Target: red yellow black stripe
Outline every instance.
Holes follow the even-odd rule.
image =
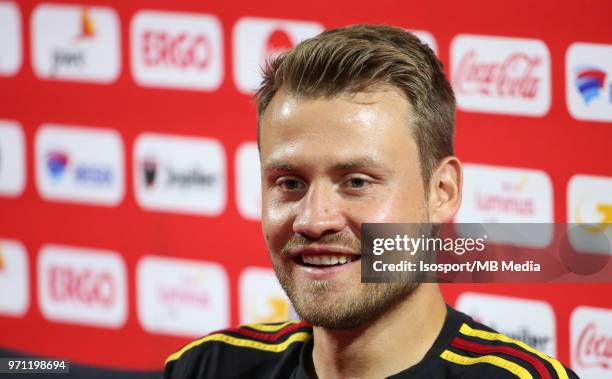
[[[533,377],[528,370],[513,362],[503,358],[493,355],[487,355],[476,357],[470,357],[458,354],[449,350],[444,350],[439,357],[453,363],[463,365],[471,365],[481,363],[486,363],[494,365],[510,372],[520,379],[533,379]]]
[[[456,337],[451,344],[452,346],[462,350],[480,354],[490,354],[498,353],[508,355],[524,361],[534,367],[541,379],[552,379],[551,375],[546,367],[542,362],[531,355],[519,349],[504,345],[488,345],[482,344]]]
[[[461,335],[483,340],[485,344],[498,341],[511,345],[513,345],[541,359],[551,365],[559,379],[569,379],[567,372],[562,364],[555,359],[533,348],[521,341],[513,339],[502,334],[489,331],[472,328],[468,324],[464,323],[461,326],[459,331]]]
[[[282,327],[277,329],[274,326],[268,330],[277,330],[273,333],[269,333],[259,332],[242,327],[225,329],[208,335],[192,342],[168,357],[165,362],[166,363],[177,360],[187,351],[204,343],[213,341],[220,342],[230,345],[270,352],[280,352],[284,351],[292,344],[296,342],[304,342],[311,336],[311,332],[307,328],[299,332],[300,328],[304,328],[310,326],[302,322],[291,322],[282,325]],[[283,339],[284,335],[289,335],[287,339]],[[254,329],[253,324],[248,327]],[[268,329],[264,327],[259,329]],[[282,338],[284,341],[279,342]]]

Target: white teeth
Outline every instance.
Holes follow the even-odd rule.
[[[345,264],[351,262],[353,258],[343,255],[303,255],[302,259],[304,263],[314,265],[328,265]]]

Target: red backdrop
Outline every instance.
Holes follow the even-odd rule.
[[[581,121],[569,111],[567,92],[575,87],[566,71],[568,49],[576,42],[612,45],[611,3],[604,1],[513,1],[496,4],[481,1],[412,3],[383,0],[375,3],[340,0],[332,3],[318,0],[301,4],[281,1],[229,3],[218,1],[93,1],[89,17],[83,15],[80,1],[60,4],[77,4],[84,33],[88,17],[94,20],[94,33],[102,33],[107,22],[94,6],[107,7],[117,15],[118,51],[96,56],[85,48],[86,59],[103,60],[119,52],[117,73],[101,74],[102,82],[68,77],[35,61],[34,34],[63,30],[62,22],[44,24],[45,13],[40,14],[43,32],[36,31],[34,9],[43,2],[27,0],[11,4],[19,10],[22,59],[16,71],[0,74],[0,120],[15,121],[24,133],[25,179],[23,190],[11,195],[0,195],[0,239],[17,240],[25,247],[29,275],[28,304],[20,315],[0,314],[0,346],[14,351],[67,358],[80,363],[132,369],[160,369],[165,357],[191,338],[184,336],[156,333],[144,328],[138,315],[137,264],[147,254],[218,263],[227,274],[229,303],[228,326],[241,322],[239,277],[246,267],[270,267],[258,220],[244,218],[237,202],[236,158],[239,145],[256,140],[256,114],[252,96],[243,92],[236,69],[240,51],[249,51],[237,37],[237,26],[244,16],[313,22],[327,28],[362,22],[390,24],[432,33],[439,56],[451,76],[451,44],[458,35],[502,36],[542,41],[545,49],[532,55],[548,50],[550,73],[546,74],[544,53],[534,72],[522,65],[509,75],[533,76],[540,82],[535,94],[500,93],[499,72],[489,79],[463,78],[481,94],[510,104],[523,95],[524,101],[541,101],[535,114],[486,108],[498,100],[480,100],[483,107],[460,106],[457,115],[456,153],[464,162],[542,171],[549,177],[552,196],[541,198],[540,188],[535,188],[535,200],[552,203],[552,222],[568,222],[568,182],[577,174],[612,177],[611,153],[612,127],[604,112],[601,121]],[[226,169],[214,179],[226,181],[217,188],[222,199],[201,214],[151,208],[139,204],[136,194],[140,163],[134,158],[136,140],[143,132],[214,139],[221,145]],[[41,248],[49,244],[118,252],[125,265],[127,312],[113,328],[49,317],[41,304]],[[59,200],[42,188],[49,156],[43,154],[41,168],[37,168],[37,134],[45,124],[115,130],[121,140],[124,189],[109,205]],[[160,84],[144,85],[131,61],[136,54],[134,16],[142,10],[202,14],[217,17],[220,46],[208,48],[209,59],[217,59],[220,66],[199,84],[197,76],[172,89]],[[553,309],[557,357],[567,364],[578,365],[569,353],[581,348],[572,344],[571,315],[581,305],[612,310],[609,284],[577,285],[568,284],[500,285],[443,285],[443,291],[450,305],[465,291],[544,301]],[[197,70],[197,53],[182,45],[178,58],[165,58],[173,71]],[[609,101],[611,68],[596,54],[591,63],[607,72],[596,101]],[[603,377],[612,373],[601,364],[602,354],[593,353],[585,358],[594,360],[583,367],[588,376]],[[611,313],[593,317],[598,338],[612,339]],[[267,43],[268,50],[293,42],[281,38]],[[87,69],[67,68],[64,75],[89,75]],[[57,49],[70,50],[78,42],[68,41]],[[501,43],[499,65],[508,50]],[[491,61],[482,45],[477,54]],[[518,310],[515,319],[532,317]],[[550,95],[541,94],[549,79]],[[160,31],[166,26],[146,19]],[[257,44],[256,32],[252,32],[253,44]]]

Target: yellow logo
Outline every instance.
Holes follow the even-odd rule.
[[[282,297],[273,296],[269,296],[266,300],[266,302],[270,311],[266,314],[263,315],[256,312],[251,312],[251,316],[255,323],[266,323],[284,321],[289,319],[289,303],[287,299]]]
[[[502,190],[504,191],[508,191],[518,193],[520,193],[524,191],[529,182],[529,177],[526,175],[522,175],[518,181],[516,182],[508,181],[506,182],[502,182]]]
[[[587,232],[595,234],[604,232],[608,227],[612,226],[612,204],[608,203],[597,203],[595,207],[596,212],[601,216],[600,221],[596,222],[587,223],[583,220],[581,216],[581,211],[583,202],[582,200],[578,202],[576,209],[575,216],[576,223],[581,224],[587,224],[580,227]]]
[[[0,272],[4,271],[5,263],[4,253],[1,246],[0,247]]]

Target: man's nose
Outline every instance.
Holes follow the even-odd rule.
[[[313,239],[321,238],[325,235],[340,232],[346,226],[346,221],[342,211],[340,201],[331,184],[327,185],[322,183],[318,184],[313,183],[309,188],[307,194],[301,199],[293,225],[294,232]]]

